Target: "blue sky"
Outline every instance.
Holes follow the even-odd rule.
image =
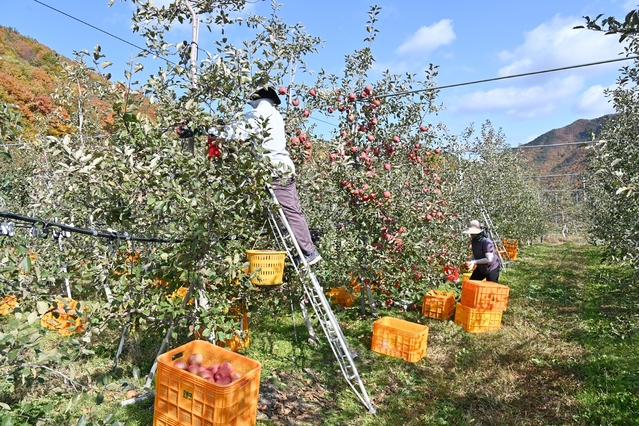
[[[303,23],[308,33],[324,40],[323,48],[307,60],[311,69],[341,74],[344,56],[364,47],[365,26],[371,4],[382,7],[378,23],[379,35],[371,47],[376,61],[373,79],[387,69],[397,73],[407,72],[420,74],[431,63],[439,66],[438,86],[443,86],[621,58],[622,47],[616,37],[572,28],[583,23],[582,16],[602,13],[623,18],[628,11],[637,7],[637,2],[625,0],[571,0],[549,1],[458,0],[442,2],[409,0],[401,1],[324,0],[318,1],[282,0],[281,16],[287,24]],[[438,100],[446,108],[431,122],[444,122],[453,133],[458,133],[473,122],[477,130],[488,118],[496,128],[502,128],[508,142],[514,146],[525,143],[546,132],[569,124],[580,118],[595,118],[613,111],[602,90],[614,85],[621,66],[629,61],[446,89],[441,90]],[[0,25],[14,28],[22,34],[36,39],[64,56],[71,57],[74,50],[91,50],[98,43],[114,65],[110,70],[116,79],[122,79],[126,61],[137,52],[134,47],[51,9],[47,5],[139,46],[144,46],[144,41],[130,31],[132,4],[118,0],[109,9],[107,0],[0,0]],[[270,0],[249,5],[252,13],[270,14]],[[185,25],[171,32],[176,42],[190,38],[190,27]],[[200,28],[200,46],[206,49],[206,42],[214,37]],[[154,0],[159,5],[170,0]],[[154,64],[146,63],[147,70]]]

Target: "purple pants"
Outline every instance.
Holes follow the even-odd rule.
[[[272,183],[272,188],[275,195],[282,208],[282,209],[300,248],[304,255],[309,255],[315,249],[304,213],[302,211],[299,200],[294,177],[287,179],[274,179]]]

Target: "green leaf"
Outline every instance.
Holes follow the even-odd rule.
[[[43,315],[44,314],[49,310],[50,306],[48,302],[40,301],[39,300],[36,304],[36,308],[39,315]]]
[[[5,158],[9,160],[12,159],[11,155],[7,152],[0,152],[0,158]]]
[[[38,320],[38,315],[36,312],[32,312],[28,315],[27,320],[29,325],[31,325],[35,324]]]
[[[84,415],[83,414],[76,424],[76,426],[86,426],[87,422],[87,421]]]
[[[104,395],[102,393],[98,393],[98,395],[96,397],[96,404],[100,405],[101,404],[103,403],[104,399]]]

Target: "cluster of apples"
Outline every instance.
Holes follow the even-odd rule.
[[[179,359],[174,362],[173,366],[178,369],[187,371],[200,377],[210,382],[220,385],[227,385],[232,383],[240,378],[241,374],[233,370],[233,365],[226,361],[220,364],[214,363],[207,367],[203,366],[203,356],[198,353],[194,353],[189,356],[187,360]]]

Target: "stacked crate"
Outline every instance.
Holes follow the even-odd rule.
[[[518,240],[514,239],[512,239],[502,238],[502,242],[504,246],[504,250],[506,251],[509,259],[513,261],[517,260],[518,248]]]
[[[467,280],[462,283],[462,289],[460,301],[456,305],[454,322],[462,327],[467,331],[473,333],[479,333],[499,330],[501,326],[502,314],[507,307],[509,292],[509,287],[494,282],[486,281]]]

